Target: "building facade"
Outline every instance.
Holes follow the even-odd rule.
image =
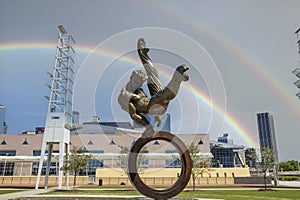
[[[73,134],[72,133],[70,139],[71,147],[83,147],[86,149],[86,153],[90,153],[92,155],[92,159],[88,164],[87,169],[80,172],[80,175],[87,175],[94,176],[97,168],[108,168],[112,169],[117,168],[122,168],[126,163],[126,158],[122,152],[123,147],[130,148],[141,135],[133,129],[117,128],[113,122],[112,129],[116,129],[114,133],[98,134],[94,132],[90,133],[85,132],[88,128],[84,129],[84,134],[79,133]],[[43,134],[7,134],[0,140],[0,173],[4,176],[36,176],[38,169],[42,143],[43,138]],[[143,151],[146,156],[142,163],[144,168],[175,168],[180,166],[174,158],[176,151],[175,147],[169,143],[159,140],[148,143]],[[185,144],[194,143],[198,144],[201,139],[202,143],[199,147],[202,153],[210,155],[209,142],[209,138],[208,134],[176,134]],[[50,175],[54,176],[58,174],[58,151],[59,149],[58,144],[53,146],[53,153],[54,157],[50,167]],[[45,174],[46,167],[44,162],[42,171],[42,175]],[[110,123],[104,123],[106,128]]]
[[[274,121],[273,117],[270,113],[266,112],[264,113],[258,113],[257,116],[257,123],[258,127],[259,139],[260,147],[261,149],[266,147],[274,150],[274,161],[278,161],[278,153],[276,141],[275,132]]]

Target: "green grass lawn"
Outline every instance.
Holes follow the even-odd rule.
[[[8,190],[2,189],[4,190],[0,190],[0,195],[3,194],[11,193],[23,191],[25,190],[12,190],[6,189]]]
[[[220,190],[220,188],[217,190],[208,190],[186,191],[180,193],[177,197],[188,198],[211,198],[215,199],[236,200],[243,200],[247,199],[256,200],[277,200],[281,199],[285,200],[294,199],[300,199],[300,190],[285,190],[267,191],[269,192],[254,190],[243,190],[241,187],[241,190]],[[104,190],[106,189],[98,190],[85,190],[65,191],[59,190],[51,192],[46,194],[59,195],[63,194],[68,195],[66,194],[89,195],[116,195],[135,196],[139,196],[140,194],[134,190],[129,188],[121,188],[123,189],[119,189],[111,190],[113,189]]]
[[[234,200],[243,200],[247,199],[256,200],[269,200],[282,199],[286,200],[291,199],[300,199],[300,191],[298,190],[292,190],[294,191],[287,190],[267,191],[269,192],[254,190],[208,190],[210,191],[190,192],[183,192],[178,195],[178,197],[195,198],[213,198],[217,199]]]

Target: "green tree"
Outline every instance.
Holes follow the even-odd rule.
[[[71,150],[69,155],[64,158],[65,159],[63,167],[61,169],[66,173],[70,172],[69,173],[74,175],[73,184],[74,182],[74,188],[72,189],[75,189],[76,183],[76,178],[79,172],[87,168],[88,163],[91,159],[91,155],[89,154],[85,154],[86,151],[85,148],[79,147],[81,148],[75,147],[74,146]]]
[[[197,145],[193,143],[187,146],[187,147],[190,153],[192,164],[192,174],[193,190],[195,190],[195,184],[196,180],[199,175],[207,173],[207,172],[213,170],[210,168],[212,163],[211,161],[211,157],[202,155],[200,154],[200,150],[199,145]]]
[[[252,168],[256,168],[257,162],[258,161],[258,157],[257,152],[255,148],[248,148],[247,151],[246,159],[247,159],[249,163],[249,167]]]
[[[258,165],[258,166],[263,173],[264,175],[264,180],[265,190],[267,190],[267,184],[266,182],[267,174],[270,170],[271,169],[276,165],[276,162],[274,160],[274,150],[268,147],[263,147],[265,148],[261,148],[260,152],[261,156],[261,161]]]
[[[297,161],[295,160],[290,160],[286,162],[281,162],[279,165],[279,169],[281,169],[281,168],[285,171],[297,171],[299,170],[299,166]]]
[[[120,150],[119,163],[120,166],[127,175],[128,175],[128,163],[129,147],[119,146]],[[147,159],[147,154],[146,156],[147,150],[146,146],[145,148],[144,146],[141,151],[138,155],[137,162],[138,169],[138,173],[140,174],[144,173],[144,172],[146,168],[144,164],[145,163]]]

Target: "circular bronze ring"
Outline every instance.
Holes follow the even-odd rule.
[[[187,148],[183,142],[179,138],[172,134],[167,132],[156,132],[150,137],[142,137],[138,139],[132,147],[129,154],[128,161],[129,178],[133,186],[142,194],[148,197],[156,199],[167,199],[175,196],[181,192],[185,188],[189,181],[191,174],[192,164],[190,154]],[[182,166],[181,164],[181,172],[176,182],[171,186],[165,189],[161,190],[156,190],[146,185],[141,179],[138,173],[137,168],[137,158],[140,151],[145,145],[154,140],[163,140],[168,142],[172,144],[177,149],[179,154],[180,154]]]

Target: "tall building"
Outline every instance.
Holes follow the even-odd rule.
[[[5,114],[6,108],[5,106],[0,104],[0,134],[5,134],[7,129],[7,126],[5,120]]]
[[[261,148],[267,147],[273,149],[274,151],[274,161],[278,161],[278,154],[276,141],[275,134],[274,122],[273,117],[270,113],[266,112],[264,113],[258,113],[257,116],[257,121],[259,137],[260,147]]]
[[[77,111],[73,111],[72,125],[74,126],[78,126],[79,124],[80,113]]]

